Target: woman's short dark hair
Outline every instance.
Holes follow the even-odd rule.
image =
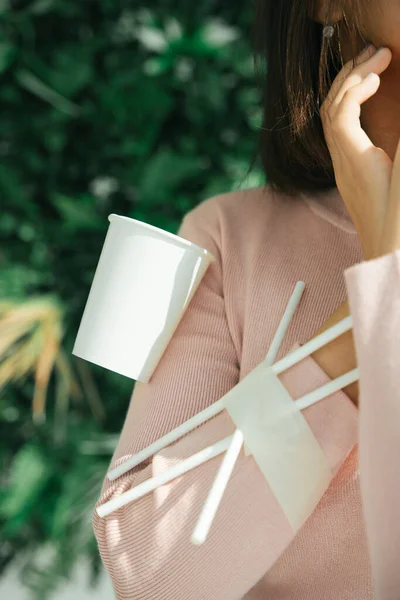
[[[315,12],[317,0],[256,0],[254,43],[256,73],[262,77],[263,119],[258,148],[267,182],[273,190],[291,196],[336,188],[335,177],[331,158],[325,139],[319,109],[329,90],[332,82],[343,65],[337,27],[331,39],[323,37],[323,25],[314,21],[311,17]],[[361,8],[365,7],[367,0],[332,0],[324,23],[331,24],[330,15],[335,8],[342,8],[346,17],[351,14],[351,23],[345,18],[354,50],[353,57],[357,54],[356,45],[363,36],[360,23]]]

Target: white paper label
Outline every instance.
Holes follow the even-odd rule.
[[[226,409],[238,428],[242,431],[245,443],[263,473],[295,532],[298,530],[310,515],[328,487],[332,479],[331,469],[319,443],[303,415],[290,395],[270,366],[261,363],[223,398]]]

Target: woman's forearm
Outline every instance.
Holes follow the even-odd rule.
[[[334,379],[352,370],[357,367],[357,363],[352,329],[311,354],[311,356],[330,378]],[[313,338],[345,318],[351,314],[347,299],[324,323],[315,334]],[[342,389],[357,406],[358,404],[359,387],[358,382],[356,382]]]

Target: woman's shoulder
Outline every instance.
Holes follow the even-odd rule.
[[[304,202],[300,199],[292,199],[288,202],[287,197],[273,191],[268,184],[258,187],[232,191],[215,195],[202,201],[185,215],[181,232],[201,231],[203,235],[209,237],[222,254],[243,246],[248,253],[252,246],[258,246],[265,243],[269,236],[268,234],[285,228],[288,222],[293,219],[298,224],[302,218],[301,211],[309,212]]]
[[[198,219],[204,222],[215,222],[215,220],[224,219],[232,220],[242,219],[246,221],[266,215],[271,209],[275,199],[269,185],[264,185],[258,187],[232,191],[227,192],[214,195],[203,200],[185,216],[194,219]]]

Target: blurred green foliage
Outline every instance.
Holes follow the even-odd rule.
[[[112,211],[144,221],[175,233],[184,214],[200,201],[217,193],[264,183],[257,161],[249,177],[248,169],[255,152],[261,104],[254,77],[251,45],[252,3],[218,1],[156,0],[150,3],[139,0],[0,0],[0,299],[20,303],[36,298],[55,298],[62,311],[63,348],[82,392],[75,397],[59,388],[54,373],[49,383],[45,422],[37,423],[32,418],[33,376],[7,385],[1,390],[0,413],[1,490],[0,495],[0,569],[17,562],[24,582],[32,589],[32,598],[45,600],[63,579],[68,578],[77,559],[88,558],[94,577],[101,567],[91,525],[93,507],[124,419],[133,385],[132,381],[72,358],[71,351],[108,225],[107,217]],[[41,549],[47,560],[38,560]]]

